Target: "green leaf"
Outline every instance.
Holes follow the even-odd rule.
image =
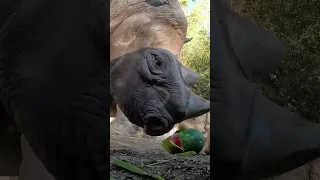
[[[155,175],[151,175],[147,173],[139,168],[129,163],[125,162],[121,160],[116,160],[115,159],[114,164],[128,170],[137,174],[144,175],[142,176],[147,176],[151,178],[160,180],[164,180],[164,178],[160,176]]]
[[[150,175],[148,174],[142,170],[135,166],[130,164],[130,163],[125,162],[121,160],[115,160],[114,163],[115,164],[118,166],[119,166],[135,173],[142,175]]]
[[[110,180],[116,180],[116,179],[110,176]]]
[[[188,6],[188,0],[179,0],[179,2],[182,8],[187,8]]]
[[[191,156],[196,155],[198,154],[194,151],[187,151],[189,152],[177,153],[177,155],[182,156]]]
[[[183,151],[183,149],[182,149],[178,146],[173,143],[170,139],[166,139],[162,141],[162,145],[164,149],[168,152],[173,154],[176,153],[182,153]]]

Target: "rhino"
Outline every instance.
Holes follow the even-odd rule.
[[[177,0],[149,0],[113,1],[97,0],[64,1],[60,0],[5,0],[0,2],[0,100],[6,112],[16,124],[21,134],[21,146],[23,158],[20,169],[20,179],[108,179],[109,165],[109,137],[110,99],[114,100],[130,121],[144,128],[147,134],[155,136],[168,132],[173,125],[186,119],[209,112],[210,102],[192,92],[190,88],[199,80],[199,76],[179,62],[181,48],[186,41],[187,21]],[[108,19],[108,8],[110,8],[110,23]],[[110,44],[110,55],[108,52]]]
[[[272,33],[258,27],[248,20],[241,18],[235,13],[231,11],[227,4],[219,0],[214,0],[212,4],[211,26],[213,26],[211,33],[215,35],[212,42],[211,79],[211,94],[210,98],[211,104],[210,113],[212,117],[210,128],[210,143],[206,151],[210,152],[211,160],[211,178],[216,179],[273,179],[277,180],[288,179],[311,179],[319,179],[319,163],[317,159],[320,155],[320,125],[308,121],[296,114],[264,97],[259,89],[259,81],[280,66],[286,54],[284,44]]]
[[[210,101],[206,100],[192,92],[190,87],[196,84],[199,80],[199,75],[180,63],[181,50],[184,44],[192,39],[186,37],[187,29],[187,20],[178,0],[161,1],[159,0],[140,0],[118,1],[110,1],[111,12],[110,13],[110,57],[111,61],[110,66],[110,93],[114,101],[110,111],[111,116],[116,117],[116,103],[126,117],[133,123],[143,128],[145,133],[152,136],[160,136],[170,131],[174,125],[183,121],[203,114],[209,111],[210,107]]]

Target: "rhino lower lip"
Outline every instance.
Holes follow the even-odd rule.
[[[146,121],[145,121],[143,126],[144,128],[144,132],[149,135],[154,136],[159,136],[164,134],[167,133],[169,128],[170,128],[170,124],[168,120],[169,119],[164,118],[160,116],[159,116],[150,115],[145,117]]]
[[[143,128],[144,133],[145,133],[150,136],[160,136],[168,132],[166,131],[168,130],[163,129],[159,130],[148,130],[150,129],[146,127],[148,126],[144,126],[144,130]]]

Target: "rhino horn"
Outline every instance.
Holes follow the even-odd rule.
[[[193,86],[199,81],[200,77],[197,73],[194,72],[190,69],[180,63],[181,70],[182,76],[185,82],[189,87]]]
[[[190,41],[194,38],[186,38],[184,42],[185,43],[191,42]]]
[[[192,118],[197,117],[210,111],[210,101],[203,98],[191,91],[190,90],[190,95],[188,101],[187,110],[184,119],[188,119]]]

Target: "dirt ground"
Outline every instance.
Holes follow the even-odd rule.
[[[113,151],[110,155],[110,175],[117,180],[133,180],[148,179],[145,177],[140,177],[125,170],[112,165],[113,160],[122,160],[138,166],[143,170],[153,175],[158,175],[163,177],[167,180],[187,180],[202,179],[200,180],[210,179],[210,169],[209,163],[210,156],[205,155],[204,153],[194,156],[190,156],[184,157],[170,154],[162,148],[160,140],[142,137],[130,137],[126,135],[111,135],[110,141],[110,145]],[[7,155],[1,158],[0,165],[0,180],[17,180],[17,174],[20,157],[12,156],[8,154],[10,151],[0,153]],[[16,160],[12,161],[12,157],[16,157]],[[19,142],[18,140],[10,142]],[[5,160],[7,156],[8,161]],[[5,150],[2,147],[1,150]],[[19,154],[17,151],[15,154]]]
[[[161,145],[161,141],[145,138],[122,136],[124,135],[111,135],[110,142],[110,146],[113,151],[110,154],[110,175],[117,180],[132,180],[149,179],[146,177],[142,177],[132,173],[126,170],[113,165],[113,160],[122,160],[130,163],[137,166],[144,171],[152,175],[157,175],[161,176],[167,180],[192,180],[199,179],[203,180],[210,179],[210,156],[200,153],[199,155],[191,156],[180,156],[171,154],[167,152],[163,149]]]
[[[209,164],[210,160],[210,156],[205,155],[203,152],[198,155],[192,156],[184,156],[172,155],[164,150],[161,145],[161,141],[177,130],[173,128],[172,132],[160,137],[152,137],[143,135],[142,131],[126,119],[120,119],[115,122],[117,123],[111,123],[110,146],[114,150],[110,154],[110,175],[117,180],[130,180],[149,179],[146,177],[142,177],[112,165],[113,160],[123,160],[139,167],[143,170],[152,175],[158,175],[163,177],[167,180],[187,180],[202,179],[200,180],[210,179],[210,168]],[[0,148],[0,180],[16,180],[21,159],[20,144],[20,137],[18,133],[12,132],[8,132],[0,135],[0,146],[5,148]],[[6,132],[6,130],[2,130],[1,132]]]

